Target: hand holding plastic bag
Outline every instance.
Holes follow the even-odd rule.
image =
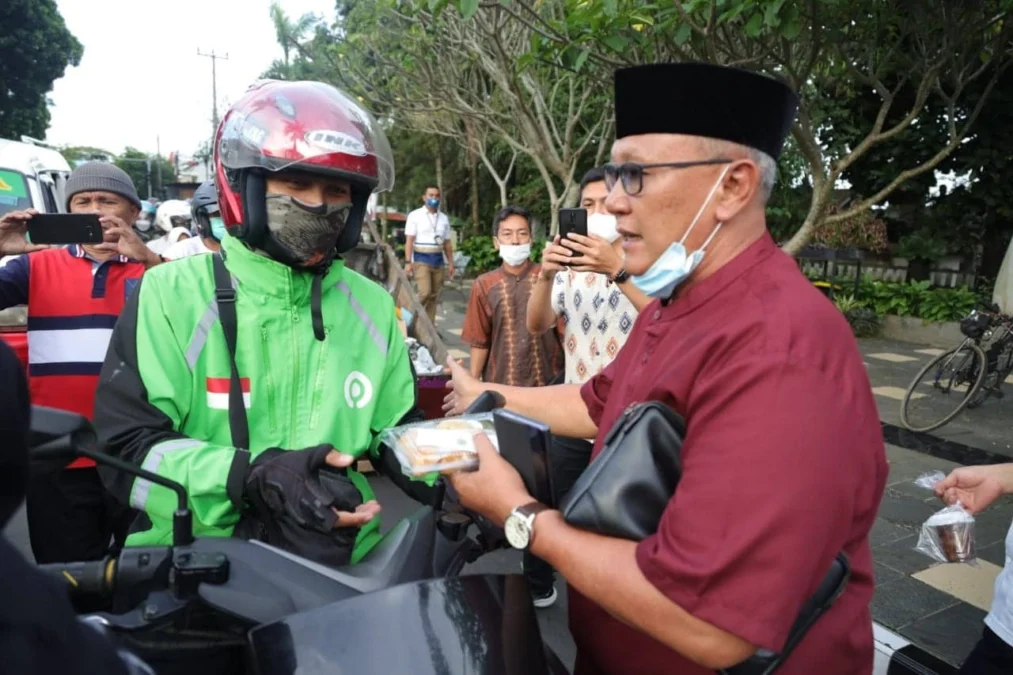
[[[933,514],[922,526],[918,543],[915,548],[936,561],[946,563],[976,563],[975,531],[975,519],[959,501],[954,504],[946,507]],[[936,484],[946,478],[942,472],[937,471],[920,476],[914,483],[920,487],[934,491]]]

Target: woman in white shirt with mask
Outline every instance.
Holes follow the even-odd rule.
[[[959,675],[996,675],[1013,673],[1013,526],[1005,540],[1006,564],[996,580],[991,612],[985,617],[985,626],[982,638],[963,664]],[[994,465],[961,467],[955,470],[935,487],[936,494],[949,506],[959,501],[973,515],[987,508],[1002,496],[1013,494],[1013,462]]]

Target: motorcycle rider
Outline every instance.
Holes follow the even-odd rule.
[[[195,192],[191,200],[191,208],[194,236],[174,244],[164,251],[163,257],[168,260],[172,260],[197,254],[211,252],[216,252],[220,250],[220,242],[226,230],[219,210],[217,192],[213,181],[205,181]]]
[[[225,230],[221,254],[192,256],[161,267],[160,274],[145,277],[117,324],[102,373],[95,422],[104,451],[183,484],[189,493],[196,535],[262,538],[297,551],[292,539],[306,538],[301,554],[332,565],[358,561],[379,539],[378,506],[366,479],[348,466],[368,451],[399,486],[421,502],[428,499],[429,487],[404,478],[392,453],[377,442],[380,430],[417,416],[415,379],[390,296],[383,288],[347,268],[339,254],[356,246],[370,192],[390,189],[394,176],[392,154],[385,134],[368,112],[339,90],[321,83],[264,81],[255,85],[224,116],[215,142],[215,178]],[[104,478],[112,491],[142,513],[133,526],[127,545],[151,545],[170,541],[174,496],[162,486],[112,473]],[[234,366],[219,315],[233,307],[238,324]],[[235,292],[215,291],[215,267],[223,258]],[[244,414],[249,424],[248,450],[233,441]],[[331,478],[322,493],[321,473]]]
[[[145,200],[141,200],[141,210],[139,218],[134,222],[133,227],[143,242],[147,243],[158,236],[158,232],[154,227],[154,221],[156,216],[157,210],[156,206],[149,201]]]
[[[183,239],[190,237],[191,219],[191,210],[188,204],[182,200],[168,200],[158,206],[155,219],[156,231],[163,234],[148,242],[148,247],[157,254],[161,255],[172,245]]]

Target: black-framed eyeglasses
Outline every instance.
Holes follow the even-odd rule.
[[[724,158],[715,158],[704,160],[664,163],[643,164],[632,162],[620,164],[606,164],[603,168],[606,188],[611,191],[620,180],[627,195],[637,195],[643,190],[643,177],[646,169],[663,168],[680,169],[711,165],[728,164],[735,160]]]

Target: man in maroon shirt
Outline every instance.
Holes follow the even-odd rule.
[[[610,194],[605,206],[618,217],[628,269],[642,290],[659,299],[642,310],[629,341],[606,371],[584,385],[525,389],[482,384],[456,365],[447,410],[460,411],[485,388],[500,392],[511,409],[549,423],[554,432],[573,437],[596,436],[595,453],[628,405],[649,400],[665,401],[687,420],[682,477],[654,535],[637,543],[569,527],[558,512],[533,503],[516,472],[483,443],[480,470],[452,480],[464,503],[514,531],[514,539],[557,568],[570,582],[570,625],[578,648],[577,675],[704,674],[739,663],[761,648],[779,653],[804,601],[811,596],[840,550],[849,557],[853,574],[843,594],[810,631],[779,672],[783,675],[848,675],[872,672],[873,646],[869,605],[873,592],[872,563],[868,539],[888,473],[878,415],[861,357],[845,319],[806,279],[766,233],[764,209],[776,174],[776,160],[797,108],[796,95],[776,81],[746,71],[700,64],[642,66],[616,72],[617,137],[606,173]]]

